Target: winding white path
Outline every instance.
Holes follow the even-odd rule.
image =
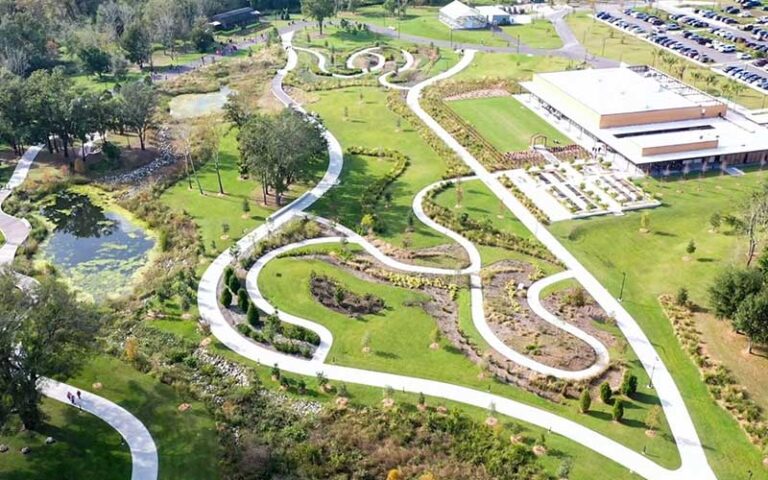
[[[450,69],[413,87],[407,95],[407,102],[412,111],[450,147],[512,212],[566,267],[607,313],[613,314],[619,327],[647,371],[655,370],[654,384],[680,453],[682,465],[674,474],[682,479],[710,480],[716,478],[709,464],[692,420],[672,376],[658,357],[653,346],[635,320],[623,307],[569,251],[539,222],[511,192],[436,121],[418,104],[422,91],[428,86],[456,74],[468,66],[474,58],[475,50],[466,50],[460,61]]]
[[[389,81],[389,77],[395,74],[395,71],[389,71],[380,76],[378,80],[380,84],[387,88],[399,90],[407,90],[411,88],[407,86],[392,83]],[[397,70],[398,72],[402,72],[410,70],[415,66],[415,59],[413,55],[405,49],[401,49],[401,53],[402,53],[405,60],[405,64]]]
[[[229,251],[221,254],[205,272],[199,284],[198,301],[201,319],[210,325],[212,333],[225,345],[244,357],[269,365],[276,364],[284,370],[304,375],[313,375],[321,371],[330,379],[378,387],[389,386],[395,389],[443,398],[483,408],[493,404],[499,413],[548,429],[590,448],[648,479],[671,480],[710,479],[714,477],[679,393],[663,365],[657,365],[663,374],[656,378],[663,405],[674,434],[682,460],[681,468],[674,470],[663,468],[646,457],[601,434],[572,421],[543,410],[490,393],[436,381],[326,364],[317,359],[306,360],[271,351],[243,337],[226,320],[218,306],[217,287],[225,267],[234,260]],[[561,259],[574,275],[608,312],[615,312],[620,326],[647,368],[651,367],[649,360],[655,352],[633,319],[617,304],[608,293],[535,219],[514,197],[419,106],[419,96],[424,87],[458,72],[471,62],[474,52],[469,51],[454,68],[413,88],[408,95],[409,106],[452,148],[457,151],[483,182],[487,184],[537,237]],[[341,147],[331,133],[326,131],[330,158],[328,170],[320,183],[309,192],[271,216],[266,224],[256,229],[237,243],[241,251],[246,251],[276,228],[297,216],[330,188],[338,180],[343,160]],[[281,37],[288,54],[288,66],[280,71],[273,82],[275,96],[292,108],[303,111],[283,90],[281,83],[285,73],[296,66],[296,54],[291,46],[292,32]],[[257,275],[249,273],[249,289],[253,293]],[[316,243],[339,240],[338,236],[328,239],[316,239]],[[473,305],[477,294],[481,295],[480,288],[473,288]],[[311,244],[310,240],[294,244],[293,248]]]
[[[140,421],[122,407],[106,399],[81,390],[82,400],[78,403],[81,409],[98,417],[120,433],[127,443],[131,452],[132,464],[131,480],[157,480],[159,465],[156,446],[150,433]],[[17,249],[29,234],[30,227],[26,219],[19,219],[0,211],[0,228],[6,240],[0,251],[0,266],[7,267],[11,265]],[[26,151],[17,164],[10,180],[0,192],[0,206],[13,190],[24,182],[35,159],[42,147],[32,147]],[[57,401],[71,405],[66,396],[67,392],[76,392],[78,388],[50,379],[42,378],[39,387],[42,394]],[[38,282],[32,278],[17,274],[21,288],[25,289]]]
[[[356,69],[353,62],[358,56],[366,54],[371,55],[377,58],[377,64],[370,68],[363,68],[360,73],[352,74],[344,74],[334,73],[329,70],[327,66],[327,59],[324,54],[319,51],[302,47],[292,47],[294,50],[309,53],[317,58],[319,70],[324,73],[330,75],[335,78],[346,79],[359,78],[369,73],[378,71],[382,69],[386,59],[380,54],[371,52],[380,47],[373,47],[353,53],[348,59],[346,63],[347,68]]]

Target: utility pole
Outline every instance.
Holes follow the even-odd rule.
[[[626,272],[622,272],[623,275],[620,289],[620,293],[619,298],[618,297],[619,302],[623,301],[623,293],[625,285],[627,275]]]

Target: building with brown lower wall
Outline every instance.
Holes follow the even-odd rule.
[[[534,74],[532,80],[521,84],[529,93],[528,105],[535,105],[534,111],[554,117],[559,128],[565,123],[567,127],[566,135],[588,136],[604,155],[627,162],[650,174],[663,169],[697,169],[704,165],[711,167],[768,161],[768,129],[729,109],[725,103],[689,85],[647,66],[599,69],[579,70]]]

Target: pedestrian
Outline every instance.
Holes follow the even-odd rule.
[[[70,400],[70,401],[72,405],[76,405],[75,400],[75,396],[70,393],[69,392],[70,398],[69,396]]]
[[[66,395],[68,400],[71,402],[72,397],[71,392],[67,391]]]
[[[78,390],[76,393],[78,401],[79,400],[81,400],[81,391]]]

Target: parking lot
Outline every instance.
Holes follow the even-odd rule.
[[[761,15],[763,6],[750,8],[723,6],[720,13],[712,9],[688,7],[684,8],[672,7],[662,2],[657,10],[627,8],[623,10],[616,5],[607,7],[596,14],[597,19],[625,32],[655,44],[671,53],[689,60],[752,88],[764,94],[768,94],[768,59],[762,57],[768,57],[768,9]],[[754,5],[755,0],[745,0],[743,5]]]

